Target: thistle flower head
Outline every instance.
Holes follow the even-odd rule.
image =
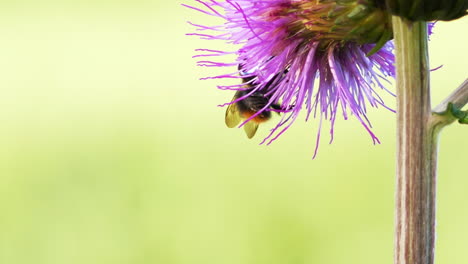
[[[234,85],[217,86],[225,90],[244,90],[247,85],[250,90],[226,105],[237,103],[249,97],[262,95],[267,99],[265,104],[242,122],[241,126],[269,110],[283,113],[280,121],[272,129],[262,143],[269,144],[286,131],[298,117],[301,111],[305,111],[307,120],[314,118],[318,119],[317,147],[320,139],[320,130],[322,122],[326,120],[331,124],[330,133],[332,142],[335,121],[340,116],[347,120],[351,115],[358,120],[371,137],[374,143],[380,142],[371,130],[371,125],[366,116],[368,107],[383,107],[393,111],[386,106],[379,93],[392,93],[384,88],[382,81],[394,76],[394,60],[392,43],[388,41],[392,36],[390,17],[370,0],[230,0],[223,1],[207,0],[195,0],[201,7],[187,6],[203,13],[221,18],[225,22],[218,26],[208,26],[193,24],[199,32],[191,34],[199,36],[204,39],[219,39],[239,46],[234,52],[226,51],[199,49],[203,53],[193,57],[207,57],[211,58],[235,53],[238,58],[230,63],[223,63],[212,60],[200,60],[197,65],[212,67],[237,67],[237,71],[208,78],[238,78],[244,81]]]

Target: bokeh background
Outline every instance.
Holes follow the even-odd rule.
[[[196,68],[193,49],[208,47],[225,48],[223,43],[212,43],[183,35],[194,30],[185,21],[207,24],[220,22],[182,6],[180,1],[145,0],[39,1],[16,0],[0,3],[0,263],[73,264],[137,263],[148,264],[246,264],[305,264],[392,263],[395,154],[395,116],[382,108],[369,114],[382,145],[374,145],[357,121],[337,122],[335,141],[330,146],[325,132],[318,158],[312,160],[317,123],[299,121],[271,146],[257,145],[269,129],[265,124],[254,139],[247,140],[242,130],[225,128],[224,109],[216,106],[231,99],[232,93],[217,91],[215,81],[198,81],[200,77],[213,75],[212,69]],[[438,190],[436,263],[468,263],[468,223],[466,158],[468,127],[452,124],[441,136]],[[430,44],[431,66],[445,65],[432,74],[433,100],[436,104],[467,77],[468,56],[466,52],[468,18],[450,23],[438,23]]]

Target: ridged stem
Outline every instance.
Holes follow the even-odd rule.
[[[395,264],[434,264],[435,209],[437,150],[437,138],[438,130],[430,124],[431,111],[430,100],[429,66],[427,48],[427,28],[425,22],[411,22],[403,18],[394,16],[393,25],[396,53],[397,81],[397,148],[395,238]]]

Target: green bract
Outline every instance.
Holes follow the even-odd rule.
[[[466,15],[468,6],[468,0],[373,0],[379,5],[386,6],[391,13],[405,18],[412,21],[429,21],[442,20],[447,21],[457,19]]]

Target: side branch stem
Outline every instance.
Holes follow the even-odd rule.
[[[446,110],[449,103],[452,103],[455,107],[460,109],[465,106],[468,102],[468,79],[464,79],[466,80],[455,90],[442,102],[434,108],[433,112],[442,112]]]
[[[433,114],[430,121],[431,126],[435,128],[438,132],[439,131],[446,126],[457,120],[457,117],[452,114],[448,114],[448,112],[453,111],[449,108],[454,108],[460,111],[468,102],[468,78],[464,82],[443,101],[433,109]]]
[[[437,131],[430,123],[431,112],[430,99],[429,66],[427,48],[427,28],[425,22],[411,22],[403,18],[394,16],[393,23],[396,50],[397,84],[397,153],[396,186],[395,231],[395,264],[434,264],[435,205],[436,183],[437,147]]]

